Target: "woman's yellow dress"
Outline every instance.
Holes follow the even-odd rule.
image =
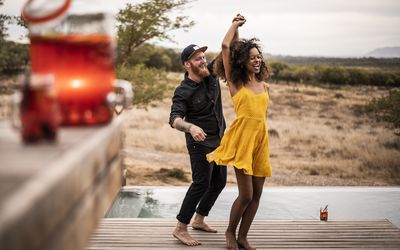
[[[222,138],[220,146],[212,152],[207,155],[207,160],[210,162],[215,161],[217,165],[232,166],[238,169],[243,169],[244,174],[260,177],[270,177],[272,173],[269,156],[269,148],[268,131],[266,121],[266,113],[269,102],[269,95],[265,92],[256,94],[245,87],[243,87],[232,97],[236,115],[237,116]]]

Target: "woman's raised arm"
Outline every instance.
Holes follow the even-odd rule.
[[[228,85],[231,95],[232,97],[239,90],[232,84],[231,77],[230,51],[230,46],[232,42],[238,39],[238,27],[242,26],[246,21],[244,17],[242,16],[243,15],[237,14],[235,18],[233,19],[232,23],[225,36],[222,43],[222,53],[223,63],[225,71],[225,74]]]

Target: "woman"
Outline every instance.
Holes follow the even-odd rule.
[[[236,175],[239,193],[231,208],[229,224],[225,234],[228,249],[239,249],[239,247],[247,249],[254,249],[247,240],[248,232],[257,211],[264,184],[265,177],[271,177],[271,168],[269,158],[268,129],[266,123],[266,114],[269,101],[268,85],[262,80],[269,75],[262,57],[261,51],[256,39],[244,40],[238,40],[238,28],[247,21],[239,13],[234,19],[222,43],[222,59],[223,65],[220,66],[219,75],[226,80],[232,97],[237,118],[233,122],[223,138],[219,147],[207,156],[208,161],[214,161],[219,165],[233,166]],[[241,220],[240,227],[236,239],[236,228]]]

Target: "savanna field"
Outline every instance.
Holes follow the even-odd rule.
[[[382,97],[388,93],[387,89],[370,86],[350,86],[336,87],[296,84],[272,83],[271,87],[268,120],[270,143],[270,153],[273,170],[273,177],[266,180],[266,185],[276,186],[307,185],[330,186],[354,185],[361,186],[383,186],[400,184],[400,139],[386,123],[381,123],[359,111],[361,107],[365,105],[374,98]],[[125,158],[124,163],[127,170],[127,185],[189,185],[191,171],[183,133],[171,128],[168,123],[172,92],[164,100],[153,105],[147,109],[132,109],[124,113],[126,132],[124,151]],[[226,86],[222,84],[224,114],[228,125],[232,122],[235,116],[232,101]],[[233,170],[229,169],[228,185],[236,184]],[[181,74],[174,74],[170,78],[174,85],[180,83]]]
[[[371,86],[342,86],[316,85],[280,82],[271,84],[268,118],[271,163],[273,168],[273,177],[267,179],[266,185],[277,186],[313,185],[324,186],[341,186],[345,185],[368,186],[400,185],[400,136],[396,136],[393,129],[387,123],[379,122],[359,110],[374,98],[379,98],[387,95],[390,89]],[[181,81],[182,73],[170,73],[168,77],[171,87],[164,100],[156,102],[144,109],[133,108],[124,112],[125,128],[124,163],[128,185],[188,185],[191,180],[190,164],[183,133],[171,128],[168,123],[173,88]],[[0,117],[5,123],[9,112],[9,100],[15,86],[16,79],[3,79],[0,100]],[[228,127],[235,117],[232,101],[226,86],[221,82],[224,113]],[[229,168],[228,185],[235,185],[235,180],[233,170]]]

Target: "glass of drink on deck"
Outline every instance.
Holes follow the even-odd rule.
[[[324,209],[320,208],[320,220],[323,221],[327,221],[328,219],[328,205],[326,205]]]

